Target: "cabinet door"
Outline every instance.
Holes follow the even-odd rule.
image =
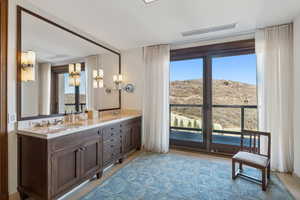
[[[83,178],[94,175],[95,173],[99,172],[102,168],[102,141],[97,137],[89,141],[90,142],[85,143],[81,149],[81,175]]]
[[[122,128],[122,149],[123,153],[127,153],[131,150],[133,146],[132,131],[132,126],[128,125]]]
[[[57,195],[62,192],[63,192],[69,188],[70,188],[77,183],[76,182],[80,179],[80,151],[77,147],[69,148],[56,153],[52,156],[52,169],[53,191],[53,195]]]
[[[138,149],[142,148],[141,147],[141,123],[139,122],[135,123],[132,126],[132,138],[133,148]]]

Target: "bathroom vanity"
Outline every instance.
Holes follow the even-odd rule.
[[[22,129],[18,131],[18,154],[19,184],[18,188],[23,200],[29,196],[35,199],[47,200],[56,199],[68,192],[85,181],[90,179],[96,175],[98,179],[102,176],[103,169],[115,163],[120,162],[128,153],[140,148],[141,144],[141,116],[138,114],[119,114],[109,116],[102,119],[86,120],[74,125],[66,125],[65,127],[51,128],[52,127],[40,128]]]

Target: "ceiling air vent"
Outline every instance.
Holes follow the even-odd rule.
[[[236,27],[237,23],[231,23],[233,24],[229,24],[218,26],[217,26],[206,28],[196,30],[188,31],[182,33],[182,36],[185,37],[196,35],[209,33],[214,32],[226,30],[233,29]]]

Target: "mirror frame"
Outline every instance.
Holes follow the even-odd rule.
[[[77,33],[61,25],[29,10],[20,6],[17,6],[17,49],[16,47],[17,53],[17,106],[17,120],[20,121],[37,119],[55,117],[59,116],[63,116],[65,114],[57,114],[43,115],[28,117],[22,117],[21,114],[21,99],[22,101],[21,92],[21,67],[22,37],[22,12],[24,12],[32,16],[44,21],[49,24],[61,29],[80,38],[97,46],[105,49],[117,55],[119,60],[119,74],[121,74],[121,53],[118,52],[95,41]],[[116,110],[121,109],[121,91],[119,91],[119,107],[98,110],[99,112],[104,111]]]

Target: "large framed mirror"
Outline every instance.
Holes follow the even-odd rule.
[[[17,10],[17,108],[18,120],[25,120],[49,117],[71,113],[83,112],[86,110],[97,110],[101,111],[112,110],[121,108],[121,93],[119,89],[115,87],[116,79],[121,72],[121,57],[120,53],[96,42],[39,15],[19,6]]]

